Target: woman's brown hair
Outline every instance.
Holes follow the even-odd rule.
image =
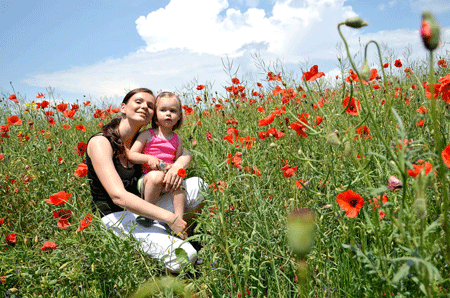
[[[118,158],[123,157],[121,156],[126,156],[125,151],[125,146],[120,136],[118,128],[120,122],[122,118],[118,117],[111,120],[108,124],[104,125],[101,129],[102,134],[109,139],[113,150],[113,155]],[[147,93],[153,96],[153,92],[149,89],[145,88],[137,88],[128,92],[123,99],[122,104],[127,104],[130,98],[134,95],[138,93]],[[138,134],[137,133],[133,140],[134,141]]]

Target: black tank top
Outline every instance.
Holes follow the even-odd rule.
[[[98,178],[93,167],[91,160],[86,150],[86,164],[88,168],[88,172],[87,174],[90,185],[92,199],[92,207],[95,212],[96,209],[100,210],[102,216],[115,212],[122,211],[125,209],[113,203],[112,199],[110,197]],[[113,157],[113,164],[127,191],[140,197],[140,195],[137,189],[137,181],[142,174],[140,165],[134,165],[129,168],[123,166],[117,157]],[[92,137],[102,135],[100,132],[90,137],[88,143]],[[111,142],[112,141],[107,138]]]

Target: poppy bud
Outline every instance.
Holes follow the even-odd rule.
[[[311,249],[313,245],[314,241],[314,235],[316,227],[314,221],[315,217],[315,213],[305,208],[298,208],[288,215],[287,224],[287,232],[288,240],[289,244],[293,251],[298,257],[303,258]]]
[[[302,155],[302,149],[300,148],[297,153],[298,155]]]
[[[425,47],[429,50],[432,51],[437,48],[438,44],[439,44],[440,34],[440,28],[436,20],[433,15],[428,11],[426,11],[422,13],[421,31],[421,37]]]
[[[193,139],[192,142],[192,147],[195,148],[196,147],[198,143],[197,139]]]
[[[37,234],[34,239],[34,243],[37,244],[39,241]]]
[[[344,24],[350,27],[358,29],[369,24],[360,18],[361,17],[356,16],[358,17],[349,18],[345,20]]]
[[[398,178],[394,176],[390,176],[388,180],[388,183],[387,188],[393,191],[397,189],[401,189],[403,186],[402,182]]]
[[[347,156],[347,158],[352,156],[353,152],[353,150],[351,144],[349,142],[345,142],[344,146],[344,150],[343,153],[346,158]]]
[[[332,132],[327,135],[327,143],[335,147],[337,147],[341,145],[341,142],[338,137],[336,133],[337,132]]]
[[[415,200],[414,207],[415,211],[418,219],[423,219],[426,217],[427,211],[426,202],[424,198],[419,198]]]
[[[369,80],[370,76],[370,69],[368,64],[367,61],[365,61],[361,69],[360,74],[363,79],[367,81]]]
[[[269,146],[272,148],[277,148],[277,144],[272,142],[272,144],[271,142]]]

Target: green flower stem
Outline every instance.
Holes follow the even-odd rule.
[[[446,167],[441,156],[441,152],[443,151],[444,147],[440,128],[439,121],[442,118],[437,113],[439,107],[439,103],[438,99],[434,99],[435,89],[434,85],[435,83],[434,69],[433,58],[433,51],[430,51],[430,78],[431,106],[431,116],[433,123],[433,128],[434,132],[433,136],[435,139],[436,144],[435,148],[436,148],[435,152],[438,157],[439,165],[437,172],[437,177],[439,182],[441,183],[440,186],[443,204],[443,210],[445,241],[447,248],[445,254],[445,258],[448,263],[450,260],[450,226],[448,223],[449,219],[448,218],[449,207],[448,184],[445,174]]]
[[[404,164],[400,164],[396,157],[394,155],[389,145],[384,137],[382,136],[375,119],[370,108],[368,108],[367,112],[369,116],[377,137],[383,144],[388,154],[391,159],[396,165],[402,174],[403,182],[406,182],[404,175],[406,169],[405,168]],[[344,43],[349,60],[354,70],[361,82],[363,81],[358,70],[354,62],[350,53],[348,44],[346,40],[341,31],[340,26],[344,24],[342,21],[337,27],[340,35]],[[398,226],[402,234],[403,239],[404,239],[406,243],[407,238],[403,225],[402,218],[403,208],[401,208],[399,214]],[[364,84],[361,84],[362,93],[364,98],[364,103],[366,106],[368,105],[366,92],[365,89]],[[402,202],[404,205],[405,197],[405,190],[404,192]]]

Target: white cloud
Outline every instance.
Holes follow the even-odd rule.
[[[240,73],[258,73],[251,55],[258,51],[262,59],[268,63],[278,59],[300,74],[298,64],[307,60],[319,65],[320,70],[334,76],[337,59],[336,44],[341,41],[336,28],[337,23],[356,15],[351,6],[345,6],[345,0],[276,0],[271,11],[267,12],[260,8],[249,8],[245,11],[229,8],[228,0],[171,0],[167,6],[140,17],[136,21],[136,29],[146,44],[145,48],[119,59],[108,59],[89,66],[77,67],[52,73],[34,75],[25,81],[32,86],[53,86],[65,92],[76,93],[84,92],[96,96],[123,96],[126,89],[143,86],[156,90],[165,89],[173,90],[197,77],[200,84],[215,81],[218,88],[230,79],[223,70],[222,59],[226,57],[233,57]],[[353,54],[360,49],[360,43],[373,39],[384,42],[401,53],[409,42],[419,54],[424,52],[417,30],[398,30],[364,34],[364,30],[358,30],[343,28],[343,33],[347,37]],[[259,1],[241,0],[250,6]],[[450,37],[449,30],[443,30],[447,39]]]
[[[417,10],[420,11],[429,10],[436,14],[441,14],[446,13],[450,11],[450,1],[442,0],[410,0],[410,4],[412,8]]]
[[[385,8],[385,4],[381,4],[379,7],[379,10],[384,10]]]

